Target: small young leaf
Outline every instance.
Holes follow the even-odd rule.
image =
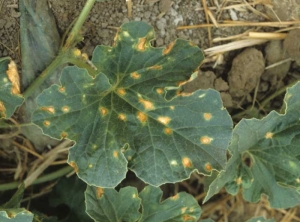
[[[17,208],[19,209],[6,209],[5,211],[1,210],[0,211],[0,221],[3,222],[32,222],[33,218],[34,215],[30,212],[25,209],[21,208]]]
[[[199,48],[184,40],[177,40],[165,48],[153,48],[149,43],[154,37],[153,28],[142,22],[131,22],[123,25],[116,37],[116,41],[113,47],[99,46],[94,51],[92,62],[97,67],[99,74],[94,77],[90,76],[86,70],[75,67],[67,67],[63,72],[61,79],[61,86],[55,85],[44,91],[38,98],[39,109],[33,114],[33,121],[43,129],[44,133],[56,138],[66,137],[76,141],[76,145],[70,149],[69,162],[75,169],[79,177],[91,185],[102,187],[115,187],[125,176],[128,168],[135,172],[137,176],[146,182],[155,186],[169,182],[173,183],[188,178],[192,172],[196,170],[204,174],[210,174],[213,169],[221,170],[225,166],[226,160],[226,150],[231,136],[232,120],[223,106],[218,92],[211,90],[199,90],[189,95],[181,95],[169,100],[165,99],[167,87],[174,88],[186,81],[199,66],[203,58],[203,54]]]
[[[170,222],[197,221],[201,214],[201,209],[196,200],[190,195],[184,192],[179,193],[172,197],[165,200],[161,203],[162,191],[158,188],[150,186],[146,186],[140,194],[140,198],[142,199],[142,216],[139,222]]]
[[[137,221],[140,216],[139,210],[141,201],[138,197],[138,193],[136,188],[130,187],[121,188],[119,192],[114,189],[110,188],[104,189],[97,187],[88,186],[85,193],[87,212],[95,221],[103,222],[101,221],[120,221],[133,222]]]
[[[221,173],[211,185],[205,201],[207,201],[212,195],[217,193],[224,185],[229,193],[235,194],[239,186],[243,186],[243,197],[248,201],[255,202],[259,201],[261,194],[266,194],[269,198],[269,202],[273,208],[286,208],[295,206],[300,204],[300,193],[296,191],[300,189],[300,151],[299,147],[300,139],[300,82],[287,90],[285,97],[286,111],[284,115],[279,114],[273,110],[267,117],[260,120],[257,119],[243,120],[236,126],[233,132],[233,138],[229,148],[232,154],[232,156],[227,165],[225,171]]]
[[[22,104],[24,100],[20,94],[20,88],[18,80],[19,77],[14,62],[9,59],[11,58],[0,58],[0,118],[10,118],[16,109],[16,108]]]

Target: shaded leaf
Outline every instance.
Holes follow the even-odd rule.
[[[82,221],[87,222],[94,221],[87,215],[86,210],[84,192],[86,188],[86,184],[80,180],[77,176],[74,176],[70,178],[62,178],[55,187],[54,194],[50,200],[50,204],[54,206],[57,206],[61,204],[65,204],[69,207],[70,211],[70,212],[69,216],[63,221],[81,222]]]
[[[231,136],[232,120],[223,106],[218,92],[211,90],[199,90],[189,95],[181,95],[169,100],[165,99],[167,89],[175,88],[190,77],[191,73],[197,69],[203,58],[203,54],[199,48],[184,40],[177,40],[166,48],[153,48],[149,43],[154,37],[153,28],[142,22],[132,22],[123,25],[116,37],[116,41],[113,47],[99,46],[94,51],[92,62],[97,67],[99,74],[92,78],[86,70],[75,67],[69,67],[64,69],[61,79],[61,86],[55,85],[44,91],[38,98],[39,109],[34,114],[33,121],[43,129],[44,133],[56,138],[66,137],[76,141],[76,145],[70,149],[69,164],[74,167],[79,176],[90,185],[102,187],[115,187],[125,176],[128,168],[135,172],[138,177],[150,184],[157,186],[164,183],[185,180],[195,170],[205,174],[210,174],[213,169],[221,170],[225,166],[226,160],[226,149]]]
[[[20,203],[23,197],[23,196],[25,189],[25,185],[26,184],[22,183],[16,192],[11,198],[9,201],[4,204],[0,206],[0,208],[18,208],[20,207]]]
[[[201,209],[198,204],[194,197],[184,192],[181,192],[172,197],[165,200],[161,202],[162,192],[159,188],[148,186],[140,193],[140,197],[142,200],[142,216],[139,222],[158,222],[158,221],[162,222],[173,221],[171,222],[179,221],[177,222],[184,221],[197,221],[201,214]]]
[[[10,59],[10,58],[5,57],[7,58],[0,58],[0,118],[4,117],[5,118],[10,118],[13,114],[17,107],[21,105],[23,101],[24,100],[20,94],[14,91],[13,83],[10,77],[9,78],[10,75],[14,76],[18,76],[18,74],[14,63]]]
[[[119,192],[111,188],[104,189],[90,186],[88,186],[85,193],[87,212],[95,221],[103,222],[101,221],[112,221],[119,222],[124,221],[129,222],[133,222],[137,221],[140,216],[139,210],[141,201],[138,197],[138,193],[136,188],[130,187],[121,188]]]
[[[243,187],[243,197],[248,201],[255,202],[259,201],[261,194],[266,194],[272,207],[277,208],[286,208],[295,206],[300,204],[300,195],[299,191],[300,181],[300,150],[299,146],[300,140],[300,83],[298,83],[287,90],[284,100],[286,104],[286,111],[284,115],[279,114],[273,110],[267,117],[260,120],[256,119],[247,120],[243,119],[235,128],[233,132],[233,138],[229,148],[232,156],[226,167],[226,171],[221,173],[211,185],[205,201],[225,186],[228,192],[232,194],[236,194],[240,186]]]

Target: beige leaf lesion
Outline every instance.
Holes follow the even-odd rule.
[[[20,79],[17,68],[16,63],[12,60],[10,60],[10,63],[8,65],[8,71],[7,69],[6,73],[8,77],[8,78],[12,84],[12,90],[11,88],[12,94],[20,94]]]

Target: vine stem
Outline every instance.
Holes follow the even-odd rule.
[[[87,0],[87,1],[79,16],[70,32],[65,44],[64,45],[62,49],[56,57],[48,67],[42,72],[40,76],[36,78],[32,84],[27,88],[23,94],[24,98],[26,99],[31,96],[36,89],[52,74],[54,70],[55,70],[62,65],[69,62],[72,58],[72,54],[71,52],[72,50],[81,39],[77,38],[82,35],[80,35],[80,31],[92,8],[96,0]]]
[[[299,80],[297,80],[289,84],[275,92],[271,95],[262,101],[259,107],[259,111],[260,110],[271,101],[271,100],[285,92],[287,89],[288,88],[296,84]],[[232,116],[233,120],[235,118],[242,118],[240,117],[248,113],[252,108],[252,106],[251,106],[241,112],[238,113]]]
[[[56,171],[45,175],[40,177],[41,178],[36,179],[32,184],[38,184],[57,179],[69,173],[73,170],[73,168],[69,166],[64,167]],[[19,186],[20,182],[10,182],[12,183],[1,184],[0,187],[0,191],[3,191],[15,189]]]

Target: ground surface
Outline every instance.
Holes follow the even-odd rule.
[[[191,29],[190,27],[180,30],[176,29],[180,26],[189,26],[198,24],[213,23],[215,18],[216,23],[221,23],[226,20],[254,22],[267,21],[277,22],[282,21],[299,20],[300,4],[299,0],[281,1],[254,1],[245,1],[241,0],[231,1],[219,0],[207,1],[206,5],[212,14],[212,19],[207,20],[202,0],[132,0],[132,13],[128,12],[129,8],[125,0],[113,0],[109,2],[97,3],[84,27],[85,40],[79,47],[90,56],[95,46],[99,44],[111,45],[117,29],[121,24],[130,21],[144,21],[152,25],[157,33],[156,38],[153,42],[153,46],[163,46],[178,38],[190,40],[204,50],[219,45],[223,45],[232,41],[224,38],[244,34],[250,31],[267,32],[275,32],[283,28],[278,28],[240,25],[236,27],[202,28]],[[285,31],[288,36],[277,40],[255,45],[251,47],[241,48],[224,53],[219,53],[212,57],[208,57],[202,66],[197,79],[185,87],[185,91],[189,92],[198,89],[214,88],[220,92],[225,105],[231,113],[236,116],[235,121],[239,120],[243,115],[242,111],[253,104],[256,108],[261,101],[279,89],[300,78],[299,44],[300,40],[300,30],[292,28],[291,32]],[[300,210],[294,209],[285,211],[269,209],[265,199],[258,204],[248,204],[243,201],[241,195],[233,198],[224,192],[203,206],[204,218],[208,217],[220,221],[243,221],[253,216],[264,215],[268,217],[274,216],[277,221],[299,221]],[[19,41],[19,15],[17,1],[11,0],[0,0],[0,57],[10,56],[16,61],[20,68],[21,61]],[[55,15],[60,34],[62,35],[79,13],[84,4],[85,0],[49,0],[49,4]],[[195,175],[189,180],[180,184],[164,186],[165,191],[171,194],[179,190],[185,190],[194,195],[200,203],[203,198],[203,188],[204,180],[200,175]],[[261,111],[247,113],[246,117],[261,117],[273,109],[281,109],[283,95],[269,102]],[[265,68],[282,61],[284,62],[274,68]],[[217,38],[223,38],[221,42]]]

